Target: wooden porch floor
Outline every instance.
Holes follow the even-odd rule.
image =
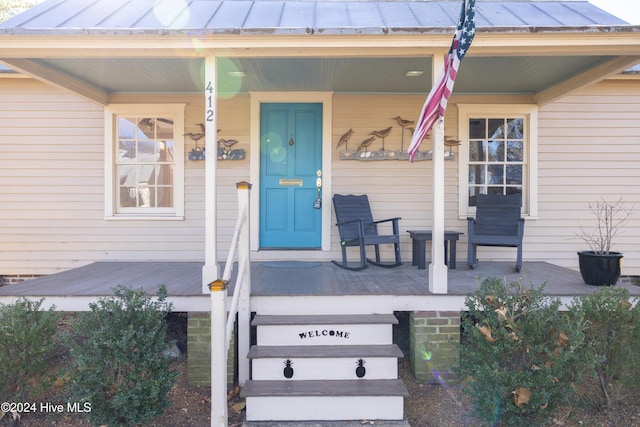
[[[474,271],[463,265],[454,270],[449,270],[448,295],[431,294],[428,289],[428,269],[420,270],[408,263],[396,268],[388,269],[372,266],[366,270],[355,272],[342,269],[329,262],[278,261],[274,262],[252,262],[252,298],[283,296],[387,296],[408,299],[415,298],[415,302],[405,306],[420,309],[420,300],[457,297],[457,305],[478,288],[480,282],[489,277],[499,277],[509,282],[523,280],[525,286],[539,286],[545,282],[545,292],[550,295],[568,298],[593,292],[598,288],[583,283],[579,272],[543,262],[524,262],[523,273],[516,273],[512,262],[480,262]],[[203,264],[199,262],[98,262],[89,265],[16,284],[0,287],[0,302],[7,302],[22,296],[37,298],[43,297],[62,311],[78,304],[86,305],[97,297],[110,296],[117,285],[144,289],[154,295],[159,285],[164,284],[167,288],[169,298],[177,311],[207,311],[209,297],[201,292],[201,272]],[[640,286],[617,284],[628,289],[633,296],[640,296]]]

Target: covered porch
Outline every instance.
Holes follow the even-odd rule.
[[[495,276],[510,282],[521,280],[524,286],[538,286],[545,284],[545,293],[561,298],[566,304],[575,296],[594,292],[598,288],[584,284],[579,272],[544,262],[524,262],[522,273],[515,272],[513,262],[480,262],[474,270],[462,265],[448,271],[448,294],[435,294],[429,291],[428,280],[429,269],[421,270],[407,262],[399,267],[391,269],[373,267],[357,272],[341,269],[330,262],[300,261],[252,261],[251,266],[251,301],[252,311],[264,304],[273,304],[273,297],[333,297],[349,299],[354,297],[383,300],[395,311],[432,310],[459,310],[463,308],[465,297],[475,291],[482,280]],[[113,295],[113,288],[119,285],[144,289],[153,295],[161,284],[166,286],[169,300],[173,303],[175,311],[210,311],[210,297],[202,292],[202,262],[97,262],[85,266],[7,286],[0,287],[0,303],[8,303],[20,297],[45,298],[45,306],[55,305],[61,311],[88,311],[88,304],[100,298]],[[640,286],[618,282],[616,286],[628,288],[632,296],[640,296]],[[236,275],[231,278],[228,291],[231,297]]]

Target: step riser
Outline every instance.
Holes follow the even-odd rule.
[[[357,371],[358,366],[357,359],[351,358],[324,358],[320,359],[310,358],[296,359],[291,359],[292,363],[293,375],[289,380],[329,380],[352,379],[396,379],[398,375],[396,358],[364,358],[364,377],[358,377],[357,373],[362,374],[362,369]],[[286,380],[284,359],[255,359],[252,363],[253,380]],[[287,369],[287,374],[291,373]]]
[[[257,326],[257,345],[373,345],[392,344],[393,336],[392,325],[381,324],[367,325],[265,325]]]
[[[302,296],[270,297],[256,296],[252,295],[251,300],[251,305],[252,309],[259,313],[266,315],[280,315],[285,313],[289,315],[304,315],[317,314],[321,315],[342,314],[392,313],[394,310],[394,302],[385,296],[376,296],[372,295],[366,296],[359,295],[355,296],[350,295],[330,296]]]
[[[404,419],[403,406],[403,398],[396,396],[322,396],[286,397],[274,396],[270,397],[246,397],[246,421],[293,421],[316,420],[320,421],[337,420],[400,420]]]

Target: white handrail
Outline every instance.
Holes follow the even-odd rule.
[[[238,377],[241,386],[248,379],[249,367],[248,353],[250,338],[250,296],[251,290],[250,267],[249,224],[248,220],[249,204],[249,191],[252,185],[245,182],[237,183],[238,193],[238,215],[222,278],[215,281],[210,285],[211,295],[211,356],[212,414],[211,423],[212,427],[226,427],[228,423],[227,416],[214,418],[213,414],[217,411],[225,411],[227,403],[226,398],[227,385],[226,370],[228,353],[235,323],[236,313],[238,313]],[[238,272],[228,313],[226,309],[227,293],[227,286],[232,274],[234,258],[237,252],[238,260]]]

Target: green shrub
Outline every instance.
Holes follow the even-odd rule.
[[[580,396],[583,402],[599,410],[605,410],[630,396],[637,396],[640,389],[640,308],[637,298],[634,306],[627,289],[614,287],[602,287],[592,294],[575,298],[570,310],[576,322],[582,322],[584,326],[585,342],[584,348],[585,358],[595,361],[595,366],[586,366],[580,387]]]
[[[153,301],[144,291],[118,287],[111,298],[102,299],[90,305],[91,311],[82,314],[75,325],[73,334],[69,337],[72,359],[71,381],[70,385],[75,402],[91,404],[90,420],[96,424],[121,425],[133,425],[145,422],[162,413],[169,404],[167,395],[179,373],[171,367],[172,359],[162,355],[167,346],[165,317],[171,311],[171,304],[165,302],[166,294],[164,287],[160,288],[157,301]]]
[[[48,356],[53,353],[55,342],[54,338],[59,315],[53,311],[54,307],[45,311],[40,309],[44,300],[32,301],[20,297],[14,304],[4,305],[0,304],[0,401],[11,401],[18,402],[28,398],[33,398],[32,393],[38,393],[45,385],[47,379]]]
[[[467,312],[463,312],[463,337],[461,345],[461,365],[456,370],[463,383],[463,390],[473,401],[478,418],[488,425],[521,426],[542,425],[549,421],[557,407],[567,402],[573,391],[573,367],[579,355],[575,350],[582,342],[583,337],[579,327],[569,323],[568,316],[559,313],[560,300],[544,296],[543,287],[526,289],[519,282],[507,285],[498,279],[492,278],[482,282],[478,291],[466,298]]]

